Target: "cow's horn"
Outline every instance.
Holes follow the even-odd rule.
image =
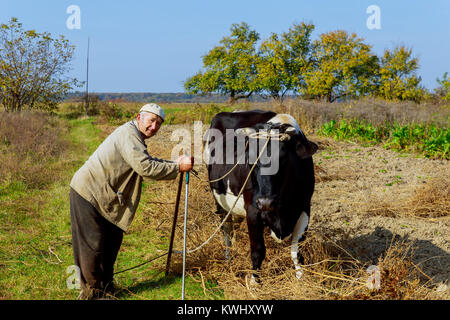
[[[285,133],[291,135],[295,135],[297,133],[297,129],[294,127],[290,126],[286,128],[284,132]]]
[[[245,136],[255,133],[255,130],[249,127],[245,127],[247,128],[239,128],[235,130],[235,134],[238,135],[247,135]]]

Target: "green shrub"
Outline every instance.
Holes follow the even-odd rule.
[[[375,144],[383,143],[385,148],[401,151],[414,151],[422,153],[425,157],[449,159],[450,137],[450,129],[439,127],[433,124],[413,124],[401,125],[397,123],[394,124],[386,122],[377,126],[367,122],[363,122],[357,119],[349,120],[343,119],[338,122],[334,120],[324,123],[318,131],[319,134],[335,138],[337,140],[353,140]]]
[[[126,108],[118,104],[110,102],[101,102],[99,105],[99,111],[100,117],[107,121],[113,125],[118,125],[123,123],[131,119],[134,115],[134,113]]]

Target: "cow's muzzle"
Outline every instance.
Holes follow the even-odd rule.
[[[270,211],[274,210],[275,200],[270,198],[265,197],[263,198],[258,198],[255,202],[257,209],[258,209],[262,211]]]

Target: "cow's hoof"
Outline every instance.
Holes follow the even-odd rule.
[[[260,281],[259,278],[258,278],[253,275],[252,274],[250,281],[250,286],[253,287],[258,286],[260,285]]]
[[[256,276],[252,274],[249,281],[248,276],[247,274],[245,279],[247,284],[249,288],[255,288],[260,286],[261,285],[261,281],[260,281],[259,277]]]
[[[303,275],[303,271],[302,270],[298,270],[297,272],[296,270],[296,277],[299,281],[301,279]]]

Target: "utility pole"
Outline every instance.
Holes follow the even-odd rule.
[[[89,100],[89,89],[88,91],[89,85],[89,53],[90,39],[88,36],[87,58],[87,63],[86,80],[86,100],[85,111],[85,115],[88,116]]]

